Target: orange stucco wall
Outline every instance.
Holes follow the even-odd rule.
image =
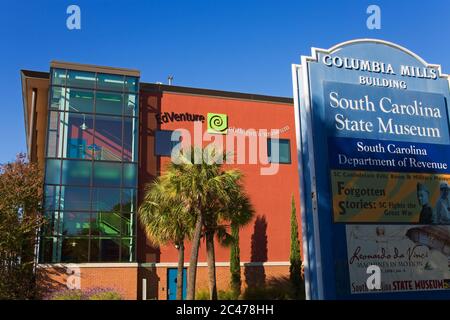
[[[291,196],[294,195],[297,208],[298,221],[300,221],[296,143],[295,136],[294,110],[293,105],[288,104],[185,94],[164,92],[160,94],[145,93],[141,94],[141,156],[146,159],[141,161],[140,174],[140,198],[142,199],[144,187],[154,177],[162,172],[170,159],[169,157],[154,157],[154,128],[166,130],[172,130],[183,128],[193,132],[194,128],[194,122],[183,121],[158,124],[155,118],[155,114],[167,112],[199,114],[207,118],[207,112],[228,114],[228,127],[247,129],[284,129],[279,138],[290,140],[291,164],[280,164],[278,173],[274,175],[260,175],[260,169],[269,165],[255,164],[245,164],[225,165],[223,169],[236,168],[243,172],[245,189],[249,196],[256,212],[254,220],[247,226],[243,228],[240,235],[241,262],[289,261]],[[138,256],[142,262],[177,262],[177,251],[172,245],[161,248],[153,248],[150,242],[146,241],[142,229],[138,235],[142,238],[138,246]],[[224,262],[229,260],[229,249],[216,245],[216,258],[218,262]],[[205,248],[203,242],[200,251],[199,262],[206,261]],[[189,260],[190,248],[188,243],[184,261]],[[261,146],[263,155],[267,155],[265,141]],[[203,125],[203,130],[206,130],[206,121]]]

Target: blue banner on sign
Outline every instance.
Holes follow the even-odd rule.
[[[358,170],[377,171],[431,173],[450,173],[450,146],[446,145],[414,143],[410,143],[395,141],[381,141],[370,139],[358,139],[350,138],[328,137],[330,169],[345,169]]]
[[[347,137],[360,136],[358,137],[385,140],[410,141],[445,144],[449,144],[449,128],[445,97],[439,94],[411,91],[404,91],[396,89],[379,88],[331,82],[324,82],[324,95],[326,122],[330,136]]]

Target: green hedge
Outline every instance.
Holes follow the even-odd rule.
[[[123,298],[120,293],[119,293],[113,289],[105,288],[92,288],[94,289],[82,290],[73,290],[65,289],[58,291],[54,292],[49,296],[48,300],[123,300]]]

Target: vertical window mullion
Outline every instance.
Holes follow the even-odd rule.
[[[94,198],[94,188],[93,184],[95,157],[96,154],[94,146],[91,152],[91,176],[90,183],[89,188],[90,186],[90,214],[88,243],[88,261],[92,263],[92,244],[93,246],[92,224],[94,220],[97,222],[98,215],[96,210],[94,214],[94,208],[93,204]],[[93,136],[93,146],[97,145],[96,144],[96,124],[97,120],[96,113],[97,98],[98,76],[97,71],[94,76],[95,78],[94,89],[92,90],[93,94],[93,130],[92,128]]]

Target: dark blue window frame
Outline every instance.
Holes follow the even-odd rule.
[[[267,146],[268,158],[270,163],[289,164],[291,164],[291,155],[290,140],[288,139],[276,139],[268,138],[267,141]],[[278,143],[279,147],[279,158],[277,162],[273,161],[273,159],[271,159],[271,151],[272,143]],[[287,143],[287,150],[288,154],[284,156],[281,155],[282,148],[280,148],[280,144],[281,145],[286,145]],[[287,158],[287,161],[282,159]]]
[[[181,133],[178,141],[172,141],[171,139],[172,133],[175,131],[167,130],[159,130],[155,132],[155,145],[154,152],[156,156],[171,156],[172,150],[179,142],[181,138]]]

